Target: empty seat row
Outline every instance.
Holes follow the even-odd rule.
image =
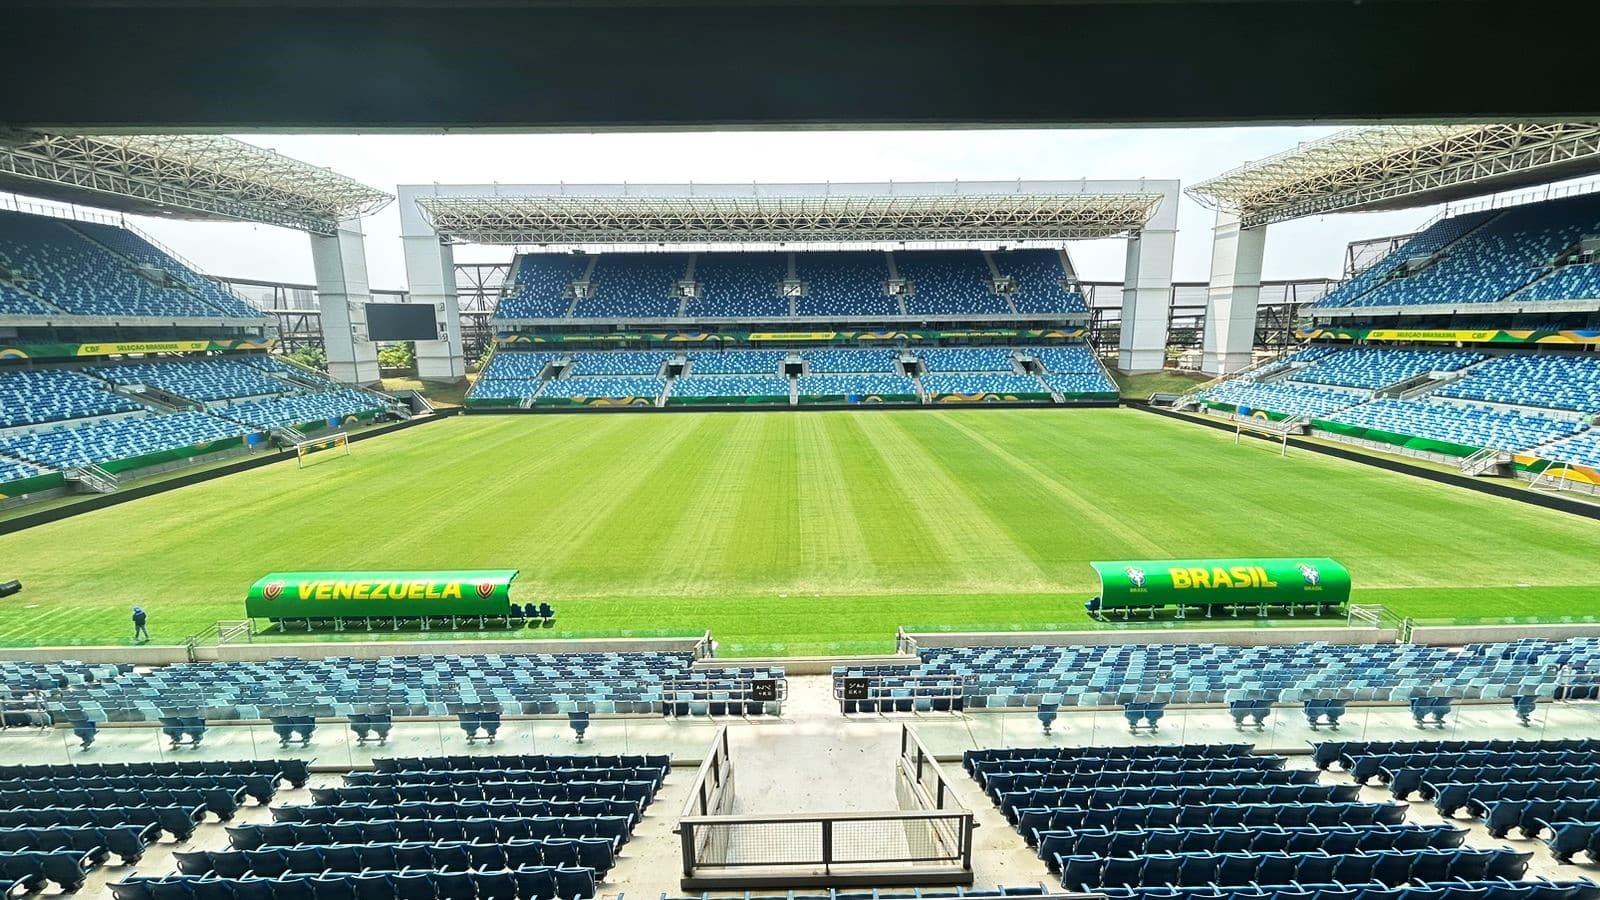
[[[0,790],[0,809],[16,810],[82,806],[93,807],[115,807],[134,799],[156,806],[202,807],[227,822],[242,805],[246,795],[245,788],[211,788],[141,789],[133,788],[61,789],[44,791],[22,790]]]
[[[1283,769],[1286,761],[1284,757],[1272,755],[1248,756],[1204,758],[1156,757],[1138,759],[1093,757],[1007,759],[974,761],[969,768],[971,774],[987,789],[990,777],[1026,773],[1048,774],[1086,772],[1110,773],[1115,772],[1183,772],[1209,770]]]
[[[1600,764],[1587,763],[1567,765],[1404,767],[1384,770],[1379,779],[1387,784],[1392,795],[1401,800],[1407,799],[1412,791],[1416,791],[1424,801],[1434,799],[1439,785],[1452,783],[1499,782],[1545,782],[1575,780],[1592,780],[1600,778]]]
[[[1361,789],[1354,785],[1312,785],[1232,785],[1167,787],[1043,788],[1010,792],[1000,796],[999,805],[1011,821],[1016,821],[1016,811],[1021,808],[1053,806],[1058,807],[1102,808],[1138,805],[1211,805],[1227,803],[1247,804],[1252,803],[1282,804],[1333,802],[1355,802]]]
[[[1586,799],[1526,800],[1487,801],[1483,804],[1481,813],[1486,829],[1495,838],[1505,837],[1512,828],[1517,828],[1524,837],[1534,838],[1552,822],[1564,820],[1600,820],[1600,800]]]
[[[1003,794],[1042,788],[1117,787],[1189,787],[1261,785],[1308,785],[1317,783],[1318,773],[1314,770],[1260,769],[1225,769],[1219,770],[1167,771],[1163,772],[1125,771],[1046,773],[996,773],[988,775],[985,781],[990,797],[998,803]]]
[[[516,818],[539,819],[553,817],[575,818],[596,816],[625,818],[630,828],[640,814],[642,808],[636,800],[589,798],[566,801],[526,800],[411,802],[396,804],[347,803],[273,807],[270,812],[275,822],[302,822],[326,824],[346,821],[431,819],[443,821],[486,818],[499,820]]]
[[[1311,853],[1156,853],[1126,857],[1105,857],[1089,855],[1058,856],[1055,862],[1066,889],[1087,891],[1107,885],[1143,886],[1165,885],[1184,886],[1345,882],[1352,883],[1374,881],[1397,886],[1414,880],[1439,881],[1458,878],[1471,881],[1493,878],[1518,879],[1526,872],[1532,851],[1451,848],[1402,851],[1385,850],[1345,854]]]
[[[1533,751],[1600,751],[1600,739],[1568,739],[1532,741],[1509,739],[1480,739],[1474,740],[1380,741],[1336,741],[1314,742],[1312,758],[1319,768],[1326,769],[1337,761],[1347,772],[1353,769],[1355,757],[1390,754],[1490,752],[1523,753]],[[1368,777],[1378,770],[1374,767]]]
[[[281,822],[233,826],[228,829],[230,845],[235,849],[249,850],[267,846],[288,846],[298,844],[326,844],[473,841],[487,843],[527,839],[590,838],[604,840],[617,847],[626,842],[634,820],[628,815],[599,816],[565,815],[561,816],[453,819],[422,818],[349,820],[334,822]],[[372,809],[374,817],[381,815],[383,807]]]
[[[74,893],[84,885],[86,873],[105,861],[108,852],[103,848],[95,848],[88,851],[67,849],[11,851],[0,850],[0,883],[10,884],[20,882],[27,892],[38,892],[49,882],[54,882],[64,893]]]
[[[243,790],[260,804],[269,804],[276,792],[276,777],[272,775],[212,775],[178,774],[134,775],[65,774],[45,777],[0,777],[0,792],[17,791],[45,793],[62,790],[108,790],[115,791],[165,789]]]
[[[635,768],[658,768],[665,774],[671,764],[671,755],[530,755],[508,754],[491,756],[475,755],[463,755],[420,757],[380,757],[373,760],[374,771],[382,772],[505,769],[537,771],[582,769]]]
[[[360,803],[379,804],[396,804],[411,801],[475,801],[532,799],[539,800],[620,799],[637,801],[642,806],[648,805],[654,794],[655,783],[646,781],[616,782],[573,781],[569,782],[518,781],[466,784],[415,784],[392,786],[351,786],[311,789],[313,801],[318,804]],[[0,792],[1,801],[5,792]]]
[[[309,777],[309,761],[297,759],[279,760],[126,762],[26,764],[0,766],[0,778],[26,777],[31,778],[53,778],[62,776],[99,775],[111,776],[128,775],[267,775],[297,788],[305,785]]]
[[[179,873],[239,879],[249,874],[271,878],[288,873],[359,872],[370,869],[404,871],[411,870],[453,871],[515,869],[527,866],[582,866],[592,869],[600,879],[615,865],[615,844],[604,838],[554,838],[546,839],[513,839],[502,842],[430,842],[299,844],[290,846],[265,846],[251,850],[179,851],[174,854]]]
[[[474,784],[488,782],[559,782],[570,781],[606,782],[622,781],[631,782],[647,782],[659,786],[667,775],[664,767],[627,767],[621,768],[565,769],[475,769],[432,771],[352,772],[344,777],[347,785],[394,786],[421,784]]]
[[[1441,783],[1430,785],[1434,795],[1434,804],[1442,817],[1450,818],[1464,806],[1472,816],[1480,816],[1486,813],[1486,804],[1490,802],[1539,801],[1600,799],[1600,782],[1592,780],[1578,781],[1492,782]]]
[[[1398,803],[1307,803],[1289,804],[1259,803],[1227,804],[1168,805],[1144,805],[1106,808],[1048,807],[1025,808],[1018,811],[1016,821],[1018,829],[1031,845],[1040,831],[1097,828],[1117,830],[1182,827],[1267,827],[1398,825],[1404,821],[1408,806]]]
[[[994,760],[1049,759],[1065,760],[1078,758],[1115,759],[1145,759],[1158,757],[1170,759],[1194,759],[1217,758],[1234,759],[1249,755],[1254,745],[1246,744],[1187,744],[1183,745],[1135,745],[1112,747],[993,748],[964,751],[963,766],[970,773],[978,762]]]
[[[1168,886],[1142,888],[1106,887],[1097,892],[1110,898],[1147,898],[1163,900],[1600,900],[1600,886],[1586,879],[1557,882],[1541,879],[1522,881],[1497,879],[1475,882],[1463,880],[1392,886],[1377,882],[1312,884],[1298,883],[1279,885],[1254,884],[1232,887],[1211,886],[1180,888]]]
[[[161,830],[157,825],[124,824],[109,826],[83,825],[68,825],[0,827],[0,851],[47,850],[63,849],[84,852],[103,850],[116,854],[124,865],[137,862],[142,856],[145,849],[159,837]]]
[[[385,871],[285,875],[275,878],[216,878],[205,876],[132,877],[109,885],[115,900],[574,900],[596,896],[594,871],[583,867],[557,868],[540,866],[511,870],[473,872]]]
[[[0,828],[42,828],[58,826],[75,826],[113,828],[125,826],[153,827],[179,841],[188,839],[205,816],[205,806],[198,804],[184,805],[43,807],[35,809],[0,809]]]
[[[1345,769],[1357,783],[1364,784],[1376,776],[1382,784],[1390,784],[1393,772],[1401,769],[1430,768],[1480,768],[1567,765],[1600,765],[1600,750],[1533,750],[1498,751],[1481,750],[1449,753],[1403,751],[1348,756]]]
[[[1049,862],[1057,855],[1133,856],[1147,853],[1214,852],[1310,852],[1319,850],[1334,854],[1379,850],[1445,849],[1461,846],[1468,831],[1448,824],[1423,825],[1405,824],[1372,826],[1230,827],[1159,828],[1116,831],[1102,828],[1043,831],[1036,835],[1039,856]]]

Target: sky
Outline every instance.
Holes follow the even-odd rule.
[[[1337,130],[1317,127],[1216,128],[1088,130],[713,132],[514,135],[248,135],[241,138],[392,192],[397,184],[435,183],[804,182],[1054,179],[1177,179],[1188,185]],[[265,226],[136,219],[135,223],[209,274],[308,283],[313,279],[307,238],[301,233]],[[1439,211],[1430,207],[1393,213],[1328,215],[1272,226],[1268,233],[1264,274],[1269,279],[1341,276],[1345,244],[1353,240],[1411,232]],[[392,204],[365,221],[370,284],[375,288],[406,287],[397,208]],[[1174,278],[1183,282],[1209,279],[1212,212],[1185,196],[1180,210]],[[1124,241],[1076,242],[1069,247],[1082,279],[1117,281],[1122,279]],[[457,262],[509,261],[508,247],[462,247],[456,253]]]

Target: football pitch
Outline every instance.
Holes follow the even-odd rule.
[[[1130,410],[972,410],[944,410],[463,417],[375,438],[304,469],[277,464],[0,537],[0,579],[21,578],[25,592],[0,604],[0,644],[127,643],[131,605],[144,605],[157,643],[175,643],[222,620],[242,618],[245,589],[265,572],[287,570],[519,568],[514,599],[552,602],[560,625],[538,636],[682,635],[712,629],[724,655],[858,653],[890,651],[895,628],[977,630],[1092,627],[1081,606],[1097,587],[1087,561],[1099,558],[1328,555],[1349,566],[1356,600],[1424,619],[1585,616],[1600,608],[1600,527],[1597,522],[1301,451],[1280,459],[1274,446]]]

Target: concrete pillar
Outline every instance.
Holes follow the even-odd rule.
[[[1260,294],[1266,227],[1241,228],[1237,213],[1219,209],[1216,219],[1203,346],[1202,369],[1207,374],[1220,375],[1238,372],[1251,364]]]
[[[371,385],[380,381],[376,346],[367,340],[365,304],[371,301],[363,237],[359,219],[341,221],[334,236],[310,235],[325,353],[328,359],[329,374],[334,380],[348,384]]]
[[[1165,367],[1174,262],[1175,229],[1147,229],[1128,241],[1119,348],[1118,369],[1126,374],[1158,371]]]
[[[402,187],[399,193],[402,238],[410,302],[433,305],[438,313],[441,340],[415,342],[418,374],[421,379],[451,382],[465,378],[465,368],[452,248],[441,242],[440,237],[415,203],[415,194]]]

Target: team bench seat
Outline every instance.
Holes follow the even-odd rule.
[[[188,839],[205,816],[205,807],[200,804],[187,805],[165,805],[98,807],[46,807],[35,809],[0,809],[0,828],[29,828],[63,826],[117,827],[127,825],[155,828],[167,834],[180,841]]]
[[[472,842],[489,843],[519,840],[544,840],[571,839],[604,840],[617,849],[628,840],[631,825],[627,818],[620,816],[573,816],[569,817],[527,817],[492,819],[435,819],[357,820],[328,823],[284,822],[235,826],[228,829],[230,845],[235,850],[252,850],[267,846],[291,846],[299,844],[412,843]]]
[[[152,806],[202,807],[227,822],[242,805],[247,793],[244,787],[180,788],[160,789],[119,788],[63,789],[40,791],[18,790],[0,790],[0,809],[19,809],[65,807],[114,807],[134,798]]]
[[[1364,779],[1376,774],[1378,769],[1376,763],[1362,775],[1354,771],[1353,757],[1395,754],[1426,754],[1480,752],[1579,751],[1600,751],[1600,739],[1572,739],[1537,741],[1486,739],[1480,740],[1370,741],[1340,741],[1312,742],[1312,759],[1319,769],[1327,769],[1336,761],[1348,772]]]
[[[242,788],[248,796],[263,805],[269,804],[276,792],[277,775],[207,775],[167,774],[163,775],[66,775],[47,777],[0,778],[0,794],[7,791],[44,792],[63,790],[105,790],[118,792],[171,789],[232,790]]]
[[[1465,807],[1472,817],[1486,816],[1488,804],[1506,801],[1539,801],[1600,799],[1600,783],[1593,781],[1542,781],[1538,782],[1483,782],[1445,783],[1429,785],[1435,795],[1434,804],[1444,818],[1452,817],[1458,809]]]
[[[666,771],[662,767],[563,769],[479,769],[428,771],[374,772],[353,772],[344,777],[346,785],[379,786],[395,786],[417,784],[474,784],[499,781],[510,782],[567,781],[612,782],[647,782],[659,787],[665,779]]]
[[[1576,780],[1593,780],[1600,777],[1600,764],[1575,764],[1570,765],[1487,766],[1483,767],[1460,766],[1383,769],[1380,776],[1396,799],[1407,800],[1411,791],[1417,791],[1423,801],[1434,800],[1437,785],[1451,783],[1499,782],[1546,782]]]
[[[1403,822],[1408,808],[1406,804],[1394,803],[1229,803],[1182,806],[1166,804],[1095,808],[1069,807],[1039,807],[1018,809],[1016,820],[1018,829],[1032,846],[1037,842],[1037,834],[1043,831],[1090,828],[1103,828],[1120,831],[1145,828],[1198,827],[1269,827],[1397,825]]]
[[[154,824],[125,824],[109,826],[83,825],[57,825],[10,827],[0,827],[0,851],[45,850],[65,849],[83,852],[94,851],[101,848],[117,855],[124,865],[137,863],[142,857],[145,849],[159,838],[162,829]]]
[[[1267,770],[1284,768],[1286,761],[1282,756],[1246,756],[1237,757],[1197,758],[1156,757],[1136,759],[1098,757],[1009,759],[977,761],[970,766],[971,775],[987,789],[990,776],[1029,773],[1049,774],[1083,772],[1183,772],[1207,770],[1237,770],[1248,769]]]
[[[384,804],[348,803],[275,807],[269,810],[275,822],[299,822],[329,824],[343,821],[437,819],[446,820],[528,818],[576,818],[595,817],[622,818],[632,827],[639,819],[643,807],[635,800],[592,798],[569,801],[519,800],[471,801],[431,801]]]
[[[660,769],[664,775],[671,767],[671,755],[509,755],[478,756],[461,755],[422,757],[381,757],[373,759],[374,772],[382,772],[504,769],[538,771],[554,771],[571,769],[648,768]]]
[[[615,844],[606,838],[565,838],[531,839],[516,838],[502,842],[469,841],[312,844],[260,847],[256,849],[178,852],[174,854],[179,873],[190,875],[210,875],[223,878],[241,878],[249,874],[266,877],[334,871],[339,872],[427,870],[457,871],[513,869],[534,866],[591,868],[600,880],[615,864]]]
[[[66,849],[13,851],[0,851],[0,882],[20,884],[25,892],[38,892],[49,882],[55,882],[64,893],[74,893],[84,886],[87,872],[104,862],[109,857],[105,847],[97,847],[87,851]]]
[[[567,800],[592,799],[620,799],[637,801],[642,807],[648,806],[656,788],[653,782],[543,782],[523,781],[462,784],[416,784],[392,786],[349,786],[311,789],[313,801],[318,804],[360,803],[377,804],[396,804],[412,801],[449,801],[453,802],[530,799]]]
[[[1038,832],[1036,836],[1039,857],[1055,868],[1055,856],[1087,855],[1127,857],[1148,853],[1231,852],[1278,852],[1301,853],[1321,850],[1335,855],[1377,850],[1447,849],[1461,846],[1468,831],[1448,824],[1403,824],[1390,826],[1209,827],[1136,829],[1120,831],[1098,828]]]
[[[1234,785],[1162,787],[1046,788],[1010,792],[1003,795],[998,804],[1009,820],[1015,823],[1017,810],[1026,807],[1113,807],[1143,805],[1210,805],[1227,803],[1244,804],[1256,803],[1281,804],[1357,801],[1360,789],[1355,785]]]
[[[315,760],[301,759],[284,760],[120,762],[73,764],[35,764],[0,766],[0,779],[21,778],[48,778],[106,776],[161,776],[184,775],[234,776],[260,775],[272,777],[274,781],[284,781],[296,788],[303,787],[309,779],[309,763]]]
[[[1273,885],[1259,884],[1231,887],[1105,887],[1096,892],[1110,898],[1147,898],[1165,900],[1328,900],[1600,900],[1600,886],[1587,879],[1556,882],[1540,878],[1523,881],[1506,880],[1429,882],[1400,886],[1388,886],[1377,882],[1316,884],[1304,883]]]
[[[1474,849],[1454,848],[1403,851],[1385,850],[1347,854],[1274,852],[1268,853],[1157,853],[1125,857],[1105,857],[1090,855],[1057,856],[1056,862],[1064,888],[1089,892],[1105,886],[1171,885],[1177,887],[1229,885],[1343,882],[1349,884],[1373,881],[1388,885],[1404,885],[1412,881],[1518,879],[1525,873],[1533,853],[1508,849]]]
[[[416,871],[376,871],[286,875],[275,878],[250,877],[230,879],[201,876],[133,877],[109,885],[115,900],[352,900],[476,900],[572,900],[597,896],[594,870],[579,867],[557,868],[540,866],[509,870],[470,872]]]
[[[1079,758],[1123,759],[1141,759],[1157,757],[1179,759],[1236,758],[1250,755],[1254,745],[1250,744],[1137,745],[1114,747],[1007,748],[996,748],[964,751],[963,756],[963,767],[970,773],[974,771],[974,765],[979,762],[995,760],[1048,759],[1065,760]]]
[[[1600,821],[1600,800],[1591,799],[1521,800],[1503,800],[1484,802],[1482,817],[1491,836],[1498,838],[1505,837],[1512,828],[1517,828],[1524,837],[1535,838],[1552,822],[1565,820]]]
[[[1313,770],[1263,769],[1222,769],[1217,770],[1161,771],[1089,771],[1054,773],[996,773],[988,775],[985,780],[987,792],[997,804],[1006,793],[1046,788],[1157,787],[1296,785],[1316,784],[1319,773]]]

